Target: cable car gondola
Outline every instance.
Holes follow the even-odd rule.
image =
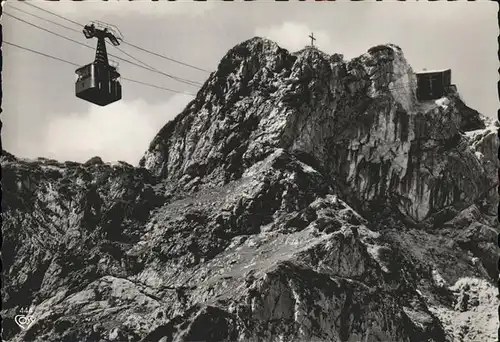
[[[115,47],[119,45],[122,38],[118,30],[99,22],[94,22],[84,27],[83,32],[87,39],[98,38],[96,53],[94,62],[81,67],[75,71],[77,78],[75,85],[76,96],[79,98],[100,106],[105,106],[121,99],[122,93],[120,79],[120,75],[117,70],[117,64],[111,65],[108,59],[105,39],[108,38]]]

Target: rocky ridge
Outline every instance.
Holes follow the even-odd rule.
[[[328,55],[312,47],[292,54],[267,39],[253,38],[230,49],[192,102],[157,134],[137,168],[126,163],[110,164],[96,158],[84,164],[41,159],[30,161],[2,153],[3,219],[3,339],[7,341],[469,341],[494,341],[497,327],[493,280],[498,278],[496,261],[498,161],[497,125],[466,106],[456,91],[436,101],[417,102],[415,76],[399,47],[389,44],[374,47],[358,58],[346,62],[342,55]],[[21,331],[12,320],[21,307],[29,307],[36,320],[27,331]]]

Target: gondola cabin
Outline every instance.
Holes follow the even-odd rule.
[[[115,67],[106,64],[92,63],[84,66],[76,70],[77,78],[75,86],[76,95],[77,97],[100,106],[104,106],[117,101],[121,99],[122,95],[122,91],[121,84],[119,79],[120,75]]]
[[[453,85],[451,83],[451,69],[445,69],[443,70],[425,70],[416,73],[417,81],[417,99],[421,101],[431,100],[438,99],[444,96],[447,92]]]
[[[114,46],[118,46],[122,39],[121,35],[117,29],[114,29],[110,26],[96,21],[91,24],[84,27],[83,32],[87,39],[96,38],[98,39],[95,58],[94,62],[79,68],[75,71],[77,78],[75,85],[76,96],[79,98],[100,106],[104,106],[122,99],[122,89],[120,81],[120,75],[117,70],[117,64],[112,65],[108,60],[105,38],[108,38]]]

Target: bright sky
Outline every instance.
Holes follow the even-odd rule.
[[[358,56],[376,44],[393,43],[400,46],[414,70],[451,68],[453,81],[467,104],[487,116],[496,117],[498,103],[496,83],[498,79],[497,36],[497,5],[493,2],[335,2],[312,3],[300,2],[253,2],[217,3],[149,1],[119,2],[75,2],[71,1],[51,2],[33,0],[28,2],[82,24],[98,20],[118,26],[126,41],[146,49],[213,72],[221,57],[233,46],[256,35],[272,39],[285,48],[295,51],[309,44],[308,36],[312,31],[317,38],[316,45],[326,53],[343,53],[347,59]],[[98,154],[106,161],[121,160],[136,164],[159,129],[168,121],[175,117],[192,98],[188,96],[123,81],[123,100],[105,107],[94,106],[75,97],[74,86],[76,67],[3,44],[3,149],[22,157],[42,156],[62,160],[84,161]],[[93,62],[94,52],[90,49],[56,36],[4,15],[2,20],[4,40],[82,65]],[[25,14],[15,8],[52,20],[79,31],[76,25],[20,2],[8,1],[4,12],[85,44],[96,45],[96,39],[87,40],[81,32],[75,32]],[[160,58],[123,44],[123,51],[165,73],[204,83],[208,74]],[[196,88],[119,60],[121,76],[185,92],[196,92]],[[133,61],[130,57],[108,45],[108,53]]]

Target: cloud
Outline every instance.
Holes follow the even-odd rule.
[[[310,39],[308,36],[313,32],[316,39],[315,45],[318,45],[321,50],[327,53],[334,53],[333,45],[330,39],[328,32],[323,30],[315,30],[306,24],[294,22],[285,22],[280,25],[275,25],[256,29],[255,35],[270,39],[276,42],[282,47],[294,52],[303,49],[306,45],[310,45]]]
[[[179,94],[172,96],[167,103],[151,105],[142,100],[138,100],[130,102],[120,101],[104,107],[91,106],[88,113],[74,113],[64,117],[58,117],[49,122],[46,129],[44,138],[31,154],[62,160],[70,160],[83,162],[94,156],[100,156],[105,162],[121,160],[136,165],[148,147],[150,142],[165,123],[173,119],[187,104],[192,98],[186,95]]]

